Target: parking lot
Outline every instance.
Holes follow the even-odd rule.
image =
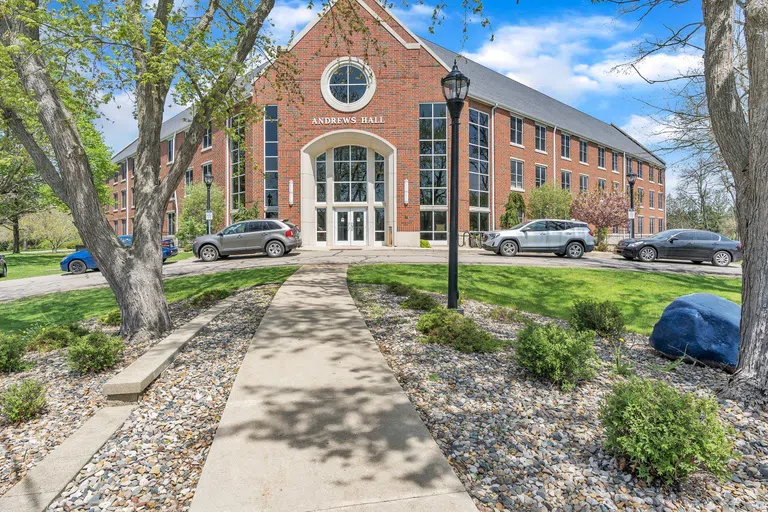
[[[263,255],[242,256],[206,263],[193,259],[169,263],[164,266],[164,277],[171,277],[220,272],[266,266],[287,265],[400,263],[447,264],[448,252],[445,248],[425,249],[383,249],[342,250],[299,250],[281,258],[269,258]],[[715,267],[707,263],[696,265],[689,262],[673,261],[659,261],[652,263],[630,261],[610,253],[592,252],[577,260],[562,258],[547,254],[525,254],[510,258],[502,257],[482,250],[461,250],[459,256],[460,263],[467,264],[561,267],[625,270],[641,272],[660,272],[703,275],[741,277],[741,266],[736,264],[723,268]],[[0,281],[0,301],[14,300],[47,293],[105,286],[106,282],[99,272],[88,272],[81,275],[61,274],[4,281]]]

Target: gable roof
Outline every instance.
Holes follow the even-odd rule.
[[[443,62],[450,62],[458,58],[462,72],[471,79],[470,96],[486,103],[496,104],[517,114],[553,126],[568,133],[579,136],[610,148],[625,152],[633,157],[665,167],[665,162],[614,125],[606,123],[495,71],[428,40],[421,39]]]

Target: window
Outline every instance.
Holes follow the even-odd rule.
[[[367,148],[359,146],[341,146],[334,149],[334,200],[338,202],[367,202]]]
[[[658,184],[663,184],[664,174],[663,176],[663,171],[660,169],[659,168],[658,175],[658,181],[657,179]]]
[[[515,116],[511,116],[511,143],[516,145],[523,146],[523,119]]]
[[[135,190],[133,186],[131,189],[131,207],[134,208],[135,208]]]
[[[470,231],[476,232],[489,230],[489,212],[470,212]]]
[[[511,188],[520,190],[524,190],[524,173],[523,168],[524,164],[522,161],[511,159]]]
[[[327,242],[327,226],[326,215],[327,211],[326,208],[319,208],[316,210],[317,230],[316,228],[318,242]]]
[[[121,209],[124,210],[127,208],[127,190],[122,190],[121,193]]]
[[[420,238],[425,240],[436,241],[443,241],[447,240],[447,211],[443,210],[436,210],[432,211],[420,211]]]
[[[365,95],[368,88],[369,81],[366,73],[362,68],[352,64],[346,64],[338,67],[330,76],[329,86],[332,96],[338,101],[344,104],[352,104],[362,100]]]
[[[489,114],[470,108],[469,115],[469,207],[489,208]]]
[[[663,208],[663,193],[659,191],[658,193],[657,191],[657,206],[659,210],[662,210]]]
[[[561,132],[561,157],[563,158],[570,159],[571,157],[570,151],[571,139],[570,135]]]
[[[116,211],[119,209],[118,196],[118,194],[117,193],[113,193],[113,210]]]
[[[174,160],[175,153],[174,148],[174,137],[168,139],[166,145],[167,143],[167,163],[172,163]]]
[[[546,152],[546,138],[547,130],[545,126],[536,125],[535,130],[535,148],[537,151]]]
[[[618,153],[614,151],[612,151],[612,171],[617,172],[619,172],[618,165]]]
[[[637,197],[639,205],[640,206],[642,206],[644,199],[644,190],[641,188],[639,188],[637,192]]]
[[[655,194],[653,190],[652,190],[650,191],[649,192],[649,208],[654,208],[654,202]]]
[[[113,229],[116,234],[119,234],[118,229],[118,221],[116,220],[114,221],[113,222]]]
[[[543,186],[546,182],[547,167],[542,165],[535,165],[535,185],[537,188]]]
[[[598,178],[598,188],[602,191],[604,191],[606,189],[607,181],[604,179],[600,178],[599,180]]]
[[[193,170],[194,169],[190,168],[186,170],[185,175],[185,196],[189,196],[189,188],[192,184],[193,180]]]
[[[589,187],[589,177],[586,175],[581,174],[583,175],[580,175],[580,192],[587,192]]]
[[[602,169],[606,168],[605,167],[605,148],[599,147],[598,150],[598,167]]]
[[[588,163],[588,143],[585,141],[580,141],[580,146],[579,159],[580,163]]]
[[[649,165],[648,173],[649,177],[649,181],[653,182],[654,180],[654,167]]]
[[[649,220],[649,234],[654,234],[655,224],[655,219],[654,217],[650,217]]]
[[[113,178],[114,182],[114,184],[117,184],[119,181],[119,168],[116,170],[115,170]]]
[[[120,175],[121,181],[126,181],[127,175],[127,161],[123,161],[120,165]]]
[[[570,192],[571,190],[571,171],[563,170],[561,172],[561,188]]]
[[[638,234],[642,235],[644,231],[644,220],[643,216],[638,216],[637,220],[638,220],[637,226],[637,230]]]
[[[325,203],[327,200],[326,192],[327,180],[327,158],[326,153],[318,155],[315,162],[316,182],[316,201],[320,203]],[[323,214],[325,217],[325,209],[323,209]]]
[[[633,172],[632,158],[628,158],[626,161],[627,174]]]
[[[383,156],[378,153],[375,153],[374,164],[374,186],[375,196],[374,200],[377,202],[385,202],[385,160]]]
[[[175,235],[176,233],[176,216],[175,212],[168,212],[167,214],[168,230],[168,235]]]
[[[203,135],[202,144],[202,150],[208,149],[212,147],[212,125],[210,121]]]
[[[265,109],[264,132],[264,153],[265,157],[264,168],[264,201],[266,218],[275,218],[278,214],[279,197],[278,190],[278,170],[279,166],[278,147],[278,107],[275,105],[267,105]]]
[[[658,221],[658,232],[662,232],[664,227],[664,220],[661,218],[659,218]]]
[[[538,221],[540,222],[535,222],[527,226],[527,229],[532,232],[545,232],[549,230],[548,226],[546,221]]]
[[[375,236],[374,238],[376,242],[385,242],[385,212],[384,208],[374,208],[374,232]]]
[[[126,235],[128,234],[127,229],[127,221],[126,219],[122,219],[121,222],[121,233],[122,235]]]
[[[245,168],[245,129],[242,116],[235,116],[231,121],[233,130],[230,140],[230,178],[231,208],[236,211],[245,206],[246,177]]]
[[[419,136],[420,158],[420,204],[427,206],[447,206],[447,110],[445,104],[437,103],[419,104]]]
[[[637,174],[639,179],[643,179],[643,164],[642,162],[638,162],[638,169]]]

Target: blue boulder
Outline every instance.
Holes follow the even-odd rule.
[[[741,307],[737,304],[712,294],[692,294],[677,298],[666,308],[661,318],[654,328],[650,341],[652,347],[666,356],[677,358],[684,356],[707,365],[731,371],[735,370],[738,362],[739,335]]]

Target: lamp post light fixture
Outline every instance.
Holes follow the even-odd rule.
[[[213,217],[211,207],[211,187],[213,182],[213,178],[211,169],[209,166],[204,173],[203,179],[205,184],[207,188],[206,209],[206,222],[207,234],[211,235],[211,223]]]
[[[469,91],[470,79],[460,72],[455,60],[453,67],[450,73],[441,80],[443,92],[451,118],[451,155],[450,178],[449,213],[449,255],[448,278],[448,309],[458,309],[458,239],[459,235],[458,224],[459,152],[458,148],[459,142],[459,118]]]
[[[630,208],[628,216],[630,221],[630,238],[634,238],[635,234],[635,215],[634,192],[634,186],[638,176],[635,172],[630,171],[626,176],[629,186],[630,204]]]

